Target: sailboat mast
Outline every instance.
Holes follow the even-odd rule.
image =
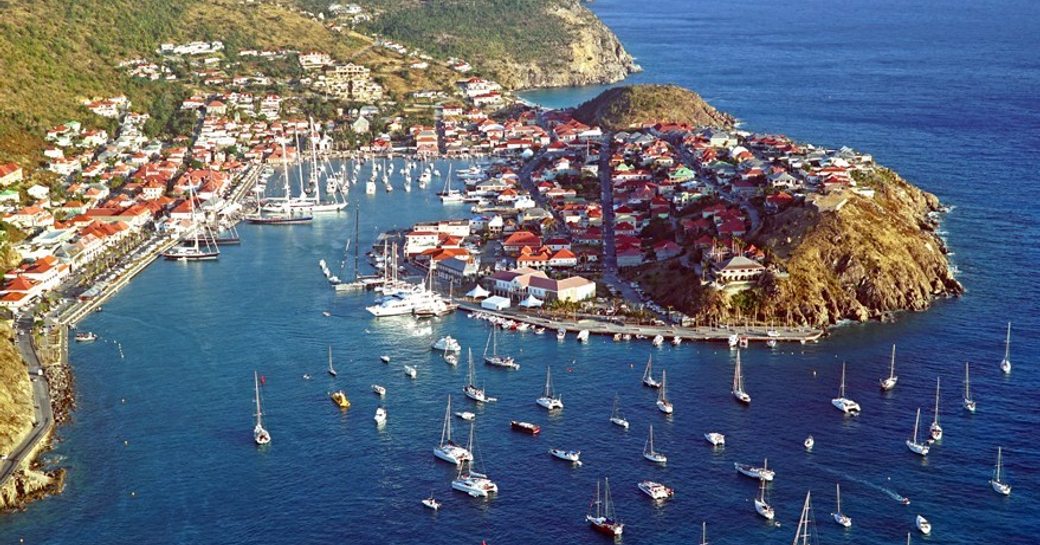
[[[257,426],[261,425],[262,421],[262,413],[260,397],[259,390],[259,384],[258,375],[254,370],[255,399],[256,407],[256,412]]]
[[[312,161],[311,170],[311,181],[315,187],[315,204],[321,204],[321,188],[320,179],[314,179],[318,177],[318,170],[317,147],[316,139],[318,132],[317,127],[312,118],[309,118],[310,131],[309,136],[311,151],[311,157]]]
[[[971,400],[970,391],[970,384],[969,367],[969,363],[966,361],[965,368],[964,392],[965,400]]]
[[[941,378],[937,377],[936,395],[935,400],[934,422],[938,425],[939,419],[939,408],[940,388],[940,384]]]
[[[846,368],[846,364],[843,362],[841,382],[840,386],[839,397],[844,399],[845,395],[845,382]]]
[[[810,542],[810,532],[809,527],[811,503],[811,491],[808,491],[806,497],[800,517],[797,530],[792,545],[808,545]]]
[[[1010,355],[1010,342],[1011,324],[1009,321],[1007,328],[1005,347],[1005,354],[1004,358],[1005,360],[1009,359]]]
[[[998,447],[998,454],[997,461],[994,474],[994,481],[999,483],[1003,482],[1001,478],[1002,468],[1002,447]]]
[[[918,436],[918,431],[920,416],[920,407],[917,410],[914,429],[913,436],[913,441],[916,445]]]
[[[841,506],[840,487],[840,483],[836,483],[836,487],[837,509],[837,514],[842,514]]]
[[[360,207],[360,203],[358,203],[355,213],[354,248],[354,281],[357,282],[359,275],[359,221]]]
[[[445,414],[445,419],[442,428],[442,434],[440,443],[442,446],[451,440],[451,422],[450,418],[451,412],[451,396],[449,395],[448,401]]]
[[[290,200],[291,196],[290,175],[289,173],[287,149],[284,140],[281,143],[282,151],[284,182],[284,197],[285,213],[290,215],[291,209]]]
[[[894,344],[893,343],[891,355],[890,370],[890,378],[894,378],[895,376],[894,371],[895,361],[895,357],[896,345]]]

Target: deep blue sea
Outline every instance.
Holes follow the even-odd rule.
[[[678,348],[595,339],[585,346],[530,334],[500,334],[500,348],[516,356],[523,369],[507,373],[478,365],[477,374],[500,402],[477,409],[477,458],[501,487],[498,497],[485,503],[450,490],[451,468],[433,458],[446,399],[452,393],[456,410],[472,406],[460,393],[466,367],[450,368],[427,348],[436,337],[449,333],[480,353],[488,333],[487,324],[458,315],[420,325],[408,319],[372,320],[363,310],[372,295],[334,295],[321,278],[317,260],[339,261],[353,225],[353,212],[294,227],[241,226],[242,246],[226,247],[218,263],[156,263],[80,327],[99,333],[101,342],[73,347],[79,407],[50,457],[70,471],[65,493],[0,519],[0,543],[215,544],[320,543],[462,544],[600,543],[582,520],[597,479],[609,476],[627,544],[694,544],[705,520],[712,544],[790,543],[805,491],[812,488],[819,543],[903,543],[917,513],[932,520],[933,534],[914,543],[1035,543],[1040,495],[1038,331],[1040,212],[1035,202],[1040,144],[1040,5],[1031,1],[927,2],[735,2],[598,0],[592,5],[646,69],[631,81],[681,83],[743,120],[750,130],[786,133],[804,141],[863,149],[955,208],[943,224],[968,294],[892,323],[847,326],[817,345],[750,348],[743,357],[751,407],[741,407],[728,395],[733,359],[723,346],[685,344]],[[361,240],[366,248],[381,230],[452,215],[433,198],[436,182],[426,192],[350,196],[361,203]],[[943,439],[924,460],[904,447],[919,406],[929,423],[936,376],[943,379]],[[757,484],[734,473],[733,463],[763,460],[778,471],[769,493],[781,527],[769,527],[752,510]],[[638,384],[649,353],[667,371],[676,413],[669,420],[655,409],[653,393]],[[264,401],[273,444],[259,451],[251,442],[253,369],[265,375]],[[549,364],[567,408],[551,419],[535,403]],[[845,418],[832,408],[843,360],[848,362],[848,394],[864,407],[859,418]],[[1011,497],[998,497],[987,486],[998,445],[1004,446]],[[572,105],[596,93],[595,88],[531,92],[530,98],[552,105]],[[675,500],[655,507],[634,486],[642,479],[656,479],[677,489]],[[971,361],[978,412],[968,416],[959,404],[963,362]],[[877,390],[892,343],[898,344],[898,387],[886,396]],[[669,465],[654,467],[640,456],[650,423]],[[368,390],[371,383],[386,385],[389,422],[379,431],[371,418],[380,401]],[[1011,377],[998,372],[1006,321],[1014,321]],[[830,520],[837,481],[854,527],[844,531]],[[585,465],[578,469],[549,457],[549,447],[580,448]],[[607,422],[615,392],[633,426],[626,433]],[[542,424],[537,439],[509,431],[511,418]],[[354,404],[343,414],[328,401],[327,392],[343,388]],[[709,430],[727,433],[726,449],[713,452],[701,436]],[[338,379],[322,373],[329,344],[339,367]],[[438,514],[418,502],[432,492],[445,503]],[[800,444],[810,432],[817,440],[811,455]],[[416,381],[402,375],[404,363],[419,368]],[[908,495],[913,504],[903,507],[888,494]]]

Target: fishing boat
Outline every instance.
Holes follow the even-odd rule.
[[[663,501],[671,498],[675,495],[673,489],[655,481],[646,480],[638,483],[637,486],[640,490],[651,498],[656,501]]]
[[[405,365],[403,369],[404,370],[404,374],[410,378],[415,379],[417,376],[417,372],[416,368],[408,365]]]
[[[600,533],[617,538],[621,536],[624,528],[624,524],[617,520],[610,494],[609,484],[609,480],[604,478],[604,494],[601,502],[599,481],[597,481],[596,494],[586,518],[594,530]]]
[[[468,463],[461,464],[456,478],[452,482],[452,488],[459,491],[466,493],[473,497],[488,497],[490,494],[498,492],[498,486],[486,474],[475,471],[472,467],[475,461],[475,457]],[[467,449],[470,453],[474,453],[474,425],[471,423],[469,445]]]
[[[767,502],[766,493],[766,482],[763,480],[760,485],[760,490],[759,494],[754,501],[754,506],[757,513],[764,518],[771,521],[775,519],[775,512],[772,506]]]
[[[565,450],[563,449],[553,448],[548,451],[553,457],[567,461],[572,462],[576,465],[580,466],[582,463],[580,459],[581,452],[576,450]]]
[[[856,402],[846,397],[845,387],[846,365],[844,362],[842,368],[841,382],[839,390],[839,396],[832,399],[832,405],[845,414],[854,416],[859,414],[861,410],[860,405]]]
[[[382,407],[378,407],[375,412],[374,416],[374,420],[378,426],[384,425],[387,419],[387,414],[386,410]]]
[[[893,343],[891,354],[890,365],[890,373],[888,377],[879,380],[881,391],[887,391],[891,390],[895,387],[899,377],[895,373],[895,355],[896,347]]]
[[[497,354],[497,328],[492,327],[485,349],[483,357],[486,364],[491,366],[517,370],[521,368],[512,357]],[[489,355],[489,348],[492,350]]]
[[[749,404],[751,401],[751,397],[744,391],[744,382],[741,367],[741,362],[740,351],[738,350],[736,354],[736,358],[732,388],[731,393],[740,403]]]
[[[97,335],[91,332],[78,332],[75,336],[75,341],[82,343],[88,343],[96,341],[98,337]]]
[[[432,492],[430,496],[422,500],[422,504],[428,508],[436,511],[440,509],[441,503],[433,497]]]
[[[934,414],[933,421],[930,426],[929,430],[932,440],[937,441],[941,440],[943,435],[943,429],[940,424],[939,417],[940,386],[940,378],[937,377]]]
[[[649,435],[644,447],[643,457],[648,460],[655,463],[663,464],[667,462],[667,457],[662,453],[655,451],[654,444],[653,428],[651,424],[649,428]]]
[[[458,411],[453,414],[459,418],[466,421],[473,421],[476,417],[475,413],[468,411]]]
[[[804,440],[803,445],[806,451],[812,451],[815,443],[814,436],[810,435]]]
[[[808,491],[803,506],[792,545],[808,545],[815,543],[811,526],[815,523],[812,516],[811,497],[811,491]]]
[[[913,434],[912,439],[907,439],[905,443],[910,451],[921,456],[926,456],[931,448],[926,444],[918,442],[918,432],[920,417],[920,407],[917,410]]]
[[[659,347],[663,346],[664,342],[664,336],[659,334],[654,337],[652,341],[652,345],[655,347]]]
[[[656,403],[659,410],[663,413],[671,415],[674,409],[672,402],[667,398],[666,387],[666,371],[662,371],[662,375],[661,386],[658,391],[658,399]]]
[[[328,345],[328,368],[327,370],[328,374],[334,377],[338,375],[333,365],[333,361],[331,345]]]
[[[736,470],[743,475],[763,481],[772,481],[775,476],[775,472],[768,468],[768,460],[765,458],[763,466],[759,467],[748,464],[736,463],[734,465]]]
[[[840,483],[836,483],[836,495],[837,511],[831,514],[831,515],[835,522],[843,527],[848,528],[852,526],[852,519],[842,512],[841,506]]]
[[[259,446],[265,445],[271,442],[271,437],[268,431],[264,428],[262,420],[262,406],[259,388],[259,380],[258,375],[254,370],[254,379],[255,395],[256,411],[255,416],[256,420],[253,432],[254,442]]]
[[[1012,366],[1010,356],[1010,344],[1011,324],[1009,321],[1007,328],[1005,347],[1005,353],[1000,365],[1001,371],[1005,374],[1010,374]]]
[[[588,330],[581,330],[577,333],[576,338],[580,343],[587,343],[589,339],[590,333]]]
[[[465,448],[455,443],[452,439],[451,412],[451,396],[449,396],[442,426],[442,434],[438,446],[433,449],[435,457],[447,462],[457,465],[472,460],[472,453]]]
[[[386,388],[380,385],[376,384],[372,384],[371,387],[372,391],[376,394],[381,397],[385,396],[386,392]]]
[[[629,421],[621,414],[618,395],[616,393],[614,400],[612,412],[610,419],[611,423],[627,430],[629,427]]]
[[[541,430],[540,426],[529,422],[512,420],[510,424],[512,430],[533,435],[538,435]]]
[[[467,383],[463,389],[464,394],[471,399],[478,402],[490,402],[495,400],[487,395],[485,389],[475,385],[475,370],[471,348],[468,352],[468,372]]]
[[[661,383],[652,377],[652,353],[648,359],[643,375],[642,380],[643,385],[652,388],[661,388]]]
[[[921,515],[917,515],[915,519],[915,524],[917,528],[922,534],[926,535],[930,535],[932,528],[931,524],[926,518]]]
[[[461,347],[458,341],[449,335],[439,339],[432,344],[432,349],[445,352],[460,352]]]
[[[972,413],[976,412],[976,403],[971,394],[970,383],[970,365],[966,362],[965,366],[964,397],[963,404],[966,410]]]
[[[725,446],[725,435],[717,432],[709,432],[704,434],[705,439],[715,447],[720,447]]]
[[[551,375],[551,368],[547,366],[546,373],[546,381],[542,397],[537,398],[536,403],[550,411],[562,409],[564,407],[561,396],[558,395],[554,392]]]
[[[330,395],[331,400],[341,409],[347,409],[352,405],[343,390],[338,391],[334,392]]]
[[[1011,486],[1005,480],[1002,461],[1002,447],[998,447],[998,454],[992,480],[991,478],[990,483],[993,490],[999,494],[1006,496],[1010,495],[1011,491]]]

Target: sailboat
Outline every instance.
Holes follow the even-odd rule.
[[[642,380],[643,385],[652,388],[661,388],[661,383],[652,377],[652,353],[648,359],[643,375]]]
[[[1010,374],[1012,365],[1011,366],[1010,351],[1010,345],[1011,323],[1009,322],[1007,327],[1007,331],[1005,345],[1005,354],[1000,364],[1001,371],[1005,374]]]
[[[846,528],[852,527],[852,519],[842,512],[841,506],[840,483],[836,483],[836,494],[837,508],[836,512],[832,513],[832,516],[836,523]]]
[[[546,381],[543,396],[539,397],[536,401],[537,404],[551,411],[561,409],[563,408],[562,398],[555,394],[552,383],[551,374],[551,368],[547,367],[546,374]]]
[[[452,440],[451,411],[451,396],[449,395],[443,424],[442,425],[442,434],[438,446],[433,449],[434,456],[449,463],[457,465],[472,460],[472,455],[470,451],[463,447],[457,444]]]
[[[775,471],[768,468],[768,459],[764,459],[764,463],[762,467],[753,466],[749,464],[738,463],[734,463],[735,469],[740,473],[746,476],[763,481],[772,481],[775,477]]]
[[[858,403],[850,399],[846,398],[845,391],[846,364],[843,362],[841,382],[839,392],[839,397],[832,399],[832,405],[846,414],[853,415],[858,415],[861,409]]]
[[[516,370],[520,367],[511,356],[498,355],[497,350],[497,328],[492,327],[484,353],[484,360],[486,364],[497,367],[501,367]],[[489,346],[491,349],[491,354],[488,353]]]
[[[289,162],[284,141],[281,142],[284,173],[284,197],[280,206],[272,203],[258,207],[256,213],[245,218],[247,222],[255,224],[276,225],[288,225],[304,223],[310,223],[313,219],[313,215],[308,211],[296,211],[292,205],[290,181],[288,166]],[[272,214],[264,215],[264,210],[270,210]]]
[[[895,375],[895,356],[896,346],[893,344],[892,348],[890,366],[890,373],[888,377],[880,380],[880,386],[882,391],[888,391],[894,388],[898,380],[898,376]]]
[[[475,370],[472,355],[472,350],[468,348],[468,373],[467,384],[464,386],[463,391],[466,396],[478,402],[487,402],[494,401],[494,398],[487,396],[485,390],[475,385]]]
[[[926,456],[929,451],[929,445],[918,442],[918,433],[920,417],[920,407],[917,410],[913,435],[911,439],[906,440],[906,445],[910,451],[922,456]]]
[[[809,545],[813,543],[811,527],[813,522],[811,503],[811,491],[808,491],[805,499],[792,545]]]
[[[611,418],[610,419],[611,423],[612,423],[627,430],[629,427],[629,423],[620,412],[619,401],[619,397],[616,393],[614,400]]]
[[[461,464],[456,478],[452,482],[452,488],[468,494],[473,497],[487,497],[492,493],[497,493],[498,489],[497,484],[492,481],[486,474],[475,471],[472,467],[474,461],[472,460],[468,463]],[[469,440],[469,444],[467,449],[470,453],[474,453],[474,443],[475,425],[471,422]]]
[[[645,444],[643,454],[644,458],[652,462],[663,464],[667,462],[667,457],[663,454],[655,451],[654,446],[653,428],[651,424],[649,431],[649,436],[647,441]]]
[[[617,520],[613,505],[611,499],[609,487],[609,480],[604,478],[604,494],[601,502],[599,482],[597,480],[596,495],[594,500],[590,506],[590,510],[586,517],[592,528],[599,532],[610,536],[617,537],[621,536],[625,525]]]
[[[931,438],[936,441],[940,441],[943,435],[943,430],[940,424],[939,419],[940,382],[940,378],[937,377],[934,417],[929,429]]]
[[[195,206],[195,195],[193,189],[189,187],[188,201],[190,208],[190,225],[188,238],[181,240],[179,244],[162,253],[163,257],[168,260],[185,261],[193,261],[214,260],[218,258],[220,253],[215,237],[206,223],[198,221]]]
[[[963,402],[965,409],[972,413],[974,413],[976,409],[976,403],[971,394],[970,385],[970,366],[968,362],[966,362],[965,367],[964,394],[964,398]]]
[[[656,404],[660,411],[666,414],[672,414],[674,409],[672,402],[667,398],[666,389],[666,372],[662,370],[662,375],[661,386],[658,393],[658,399]]]
[[[775,512],[772,506],[769,505],[766,499],[766,482],[762,481],[760,484],[760,491],[759,496],[755,498],[754,503],[755,509],[757,513],[766,519],[772,521],[775,517]]]
[[[334,367],[333,362],[331,344],[328,347],[328,371],[327,369],[328,374],[334,377],[337,376],[337,372]]]
[[[990,480],[990,484],[994,491],[1002,495],[1007,496],[1011,493],[1011,486],[1004,480],[1002,458],[1002,447],[998,447],[998,454],[992,480]]]
[[[751,398],[744,390],[744,384],[741,367],[741,362],[740,351],[738,350],[736,354],[736,361],[734,371],[733,383],[731,392],[736,399],[742,403],[747,404],[751,403]]]
[[[271,442],[271,437],[268,431],[263,427],[262,418],[262,411],[261,400],[259,390],[259,382],[258,375],[254,370],[254,376],[256,411],[255,415],[256,421],[253,433],[254,440],[257,445],[265,445]]]
[[[450,165],[449,167],[448,175],[445,179],[445,185],[444,190],[438,193],[439,196],[443,204],[455,204],[462,203],[464,199],[463,193],[459,190],[451,188],[452,171]]]

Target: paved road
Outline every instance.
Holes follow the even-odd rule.
[[[48,382],[44,376],[40,376],[42,366],[32,345],[32,332],[33,314],[27,313],[16,321],[15,330],[19,333],[15,344],[27,365],[32,387],[34,410],[34,422],[32,430],[21,443],[8,454],[8,458],[0,463],[0,486],[5,485],[7,481],[26,460],[29,455],[48,434],[54,423],[53,413],[51,408]]]

